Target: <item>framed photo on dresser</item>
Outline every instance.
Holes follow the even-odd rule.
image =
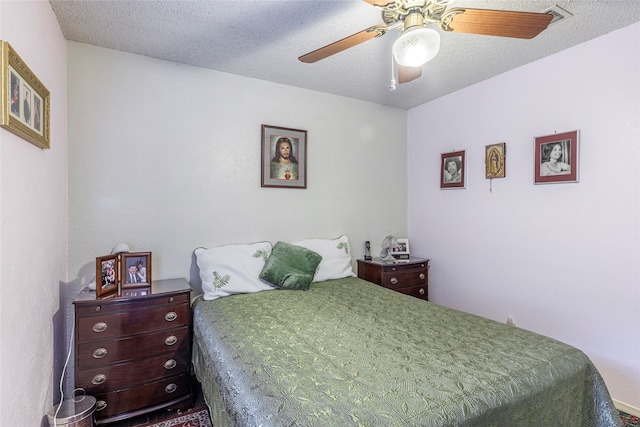
[[[121,287],[124,288],[141,287],[151,285],[151,252],[134,252],[130,253],[121,253]]]
[[[113,254],[96,258],[96,296],[101,297],[116,293],[118,289],[119,261],[119,254]]]

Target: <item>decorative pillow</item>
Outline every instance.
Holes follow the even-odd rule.
[[[288,289],[296,289],[307,290],[312,282],[316,270],[322,259],[322,257],[317,253],[302,247],[279,241],[275,245],[260,274],[260,278],[270,283],[279,288]]]
[[[271,242],[258,242],[260,243],[222,246],[208,249],[198,247],[194,252],[200,273],[205,300],[210,300],[229,295],[256,292],[275,289],[259,279],[259,275],[272,250]]]
[[[318,253],[322,256],[322,260],[314,277],[313,281],[316,282],[355,276],[352,270],[350,248],[348,236],[344,235],[334,239],[312,239],[302,240],[293,244],[303,247]]]

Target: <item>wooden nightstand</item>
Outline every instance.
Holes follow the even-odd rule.
[[[412,258],[407,261],[394,263],[379,260],[367,261],[361,259],[357,260],[358,266],[358,277],[396,291],[426,300],[428,300],[428,281],[429,259]]]
[[[192,405],[192,396],[190,380],[191,332],[190,285],[185,279],[154,280],[150,287],[125,289],[120,296],[97,298],[95,292],[84,290],[74,299],[75,311],[75,386],[83,388],[87,394],[96,397],[96,423],[101,424],[121,420],[163,408],[174,409],[186,409]]]

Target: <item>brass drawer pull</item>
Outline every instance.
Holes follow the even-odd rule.
[[[425,293],[425,292],[424,288],[420,288],[419,293],[420,295],[424,295]]]
[[[95,324],[92,329],[93,331],[99,333],[104,332],[107,328],[107,324],[103,322],[99,322]]]
[[[177,343],[178,340],[176,336],[172,335],[168,337],[167,337],[164,342],[166,346],[171,346]]]
[[[95,375],[91,382],[95,385],[99,385],[105,382],[107,379],[106,375],[102,374]]]
[[[425,275],[424,273],[420,273],[419,278],[422,280],[424,280],[426,276]]]
[[[175,312],[168,312],[164,317],[166,321],[171,322],[176,320],[178,316]]]
[[[177,389],[177,385],[173,383],[171,383],[165,387],[165,392],[169,394],[175,392]]]
[[[394,277],[390,279],[390,283],[394,285],[398,283],[398,279]]]
[[[93,357],[97,359],[99,359],[104,358],[107,354],[108,353],[106,349],[104,348],[97,348],[93,353]]]
[[[176,367],[177,366],[177,362],[173,359],[169,359],[164,363],[164,367],[166,370],[170,370]]]
[[[104,400],[100,400],[96,402],[96,410],[99,411],[103,410],[107,407],[107,403]]]

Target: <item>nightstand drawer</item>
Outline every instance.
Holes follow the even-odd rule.
[[[80,370],[105,366],[114,363],[122,362],[138,358],[151,356],[169,351],[177,352],[181,349],[190,349],[190,332],[188,326],[142,335],[136,335],[120,339],[86,342],[78,344],[78,366]]]
[[[428,287],[426,284],[423,286],[418,286],[403,288],[393,289],[398,292],[416,297],[421,299],[428,300]]]
[[[178,293],[180,294],[148,297],[147,299],[138,301],[134,298],[121,301],[111,299],[97,300],[88,302],[83,301],[82,305],[76,308],[76,312],[79,317],[85,317],[99,315],[107,315],[122,312],[129,312],[133,310],[143,310],[149,308],[175,304],[189,304],[190,300],[190,292]]]
[[[110,390],[117,390],[129,387],[136,384],[142,384],[159,380],[165,377],[188,372],[189,353],[187,348],[177,353],[166,353],[159,356],[140,359],[133,362],[119,364],[80,371],[77,381],[86,390],[87,394],[93,395],[106,392]],[[132,378],[135,378],[136,383],[132,383]]]
[[[80,342],[92,340],[98,340],[151,331],[156,331],[162,329],[188,325],[190,318],[190,308],[188,304],[182,304],[180,305],[171,305],[157,308],[142,310],[135,310],[104,315],[103,314],[87,317],[80,317],[78,320],[78,338]]]
[[[102,419],[135,410],[146,406],[151,402],[155,402],[159,404],[176,399],[185,398],[189,395],[189,375],[186,374],[174,377],[136,387],[104,394],[96,395],[96,418]]]
[[[404,269],[406,270],[392,271],[384,271],[381,285],[390,288],[390,289],[403,288],[416,285],[426,285],[427,281],[427,273],[426,269]]]
[[[396,291],[426,300],[428,300],[429,263],[428,259],[411,258],[405,262],[386,262],[382,260],[357,260],[358,268],[358,277]]]

